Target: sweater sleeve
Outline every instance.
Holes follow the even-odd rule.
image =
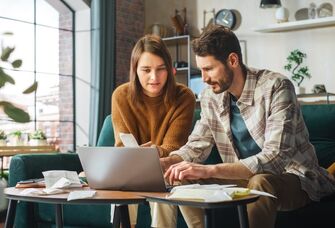
[[[111,109],[112,121],[113,128],[114,130],[115,146],[119,147],[123,145],[120,139],[119,134],[120,132],[125,133],[129,133],[129,130],[124,119],[126,117],[125,116],[121,114],[124,113],[125,105],[123,104],[125,99],[123,96],[123,94],[120,90],[116,89],[113,94],[112,97],[111,102],[112,111]]]
[[[161,151],[161,156],[164,157],[168,156],[170,152],[178,149],[186,143],[192,127],[192,122],[194,113],[195,105],[195,97],[192,91],[184,86],[181,96],[177,97],[177,106],[173,114],[167,131],[164,137],[162,145],[158,146]]]

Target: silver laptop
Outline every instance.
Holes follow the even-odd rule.
[[[163,173],[161,168],[157,149],[148,147],[131,148],[129,147],[79,147],[77,152],[87,179],[89,186],[94,189],[114,190],[137,191],[163,192],[168,191],[168,187],[165,184]]]

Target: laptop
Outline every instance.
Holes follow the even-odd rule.
[[[149,147],[79,147],[77,152],[88,182],[89,186],[94,189],[111,190],[135,191],[158,192],[165,192],[169,190],[169,186],[166,185],[160,163],[157,149]]]

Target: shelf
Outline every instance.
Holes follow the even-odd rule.
[[[312,19],[296,21],[289,22],[283,23],[279,23],[266,26],[258,28],[255,29],[256,32],[264,32],[264,33],[288,31],[297,30],[307,29],[311,28],[315,28],[331,26],[335,26],[335,18],[333,15],[332,17],[328,17]]]

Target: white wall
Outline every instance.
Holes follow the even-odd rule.
[[[90,92],[91,70],[91,52],[90,25],[90,9],[87,8],[82,10],[76,11],[76,32],[75,30],[76,38],[76,83],[76,138],[76,146],[88,145],[89,118],[91,113],[90,108]]]
[[[259,8],[260,0],[190,0],[171,0],[167,1],[161,0],[145,0],[145,24],[147,29],[152,23],[159,23],[172,26],[170,16],[174,16],[174,9],[181,9],[186,6],[188,13],[187,20],[191,27],[191,35],[198,35],[203,27],[203,10],[209,11],[214,8],[216,12],[224,8],[238,10],[242,17],[241,26],[235,31],[240,40],[247,40],[247,62],[249,66],[259,68],[265,68],[280,72],[288,76],[288,73],[282,68],[286,63],[286,58],[291,50],[299,49],[307,54],[307,59],[306,64],[310,70],[312,78],[303,82],[302,86],[306,87],[306,92],[311,92],[314,84],[325,84],[326,88],[329,92],[335,92],[335,66],[334,62],[335,42],[335,26],[331,27],[295,31],[291,32],[269,33],[254,32],[255,28],[270,24],[276,23],[274,16],[276,9],[263,9]],[[311,2],[315,2],[317,6],[324,2],[330,2],[335,9],[335,0],[329,0],[325,1],[321,0],[282,0],[282,5],[290,10],[289,20],[294,21],[294,14],[298,9],[308,7]],[[212,14],[206,14],[207,22]]]

